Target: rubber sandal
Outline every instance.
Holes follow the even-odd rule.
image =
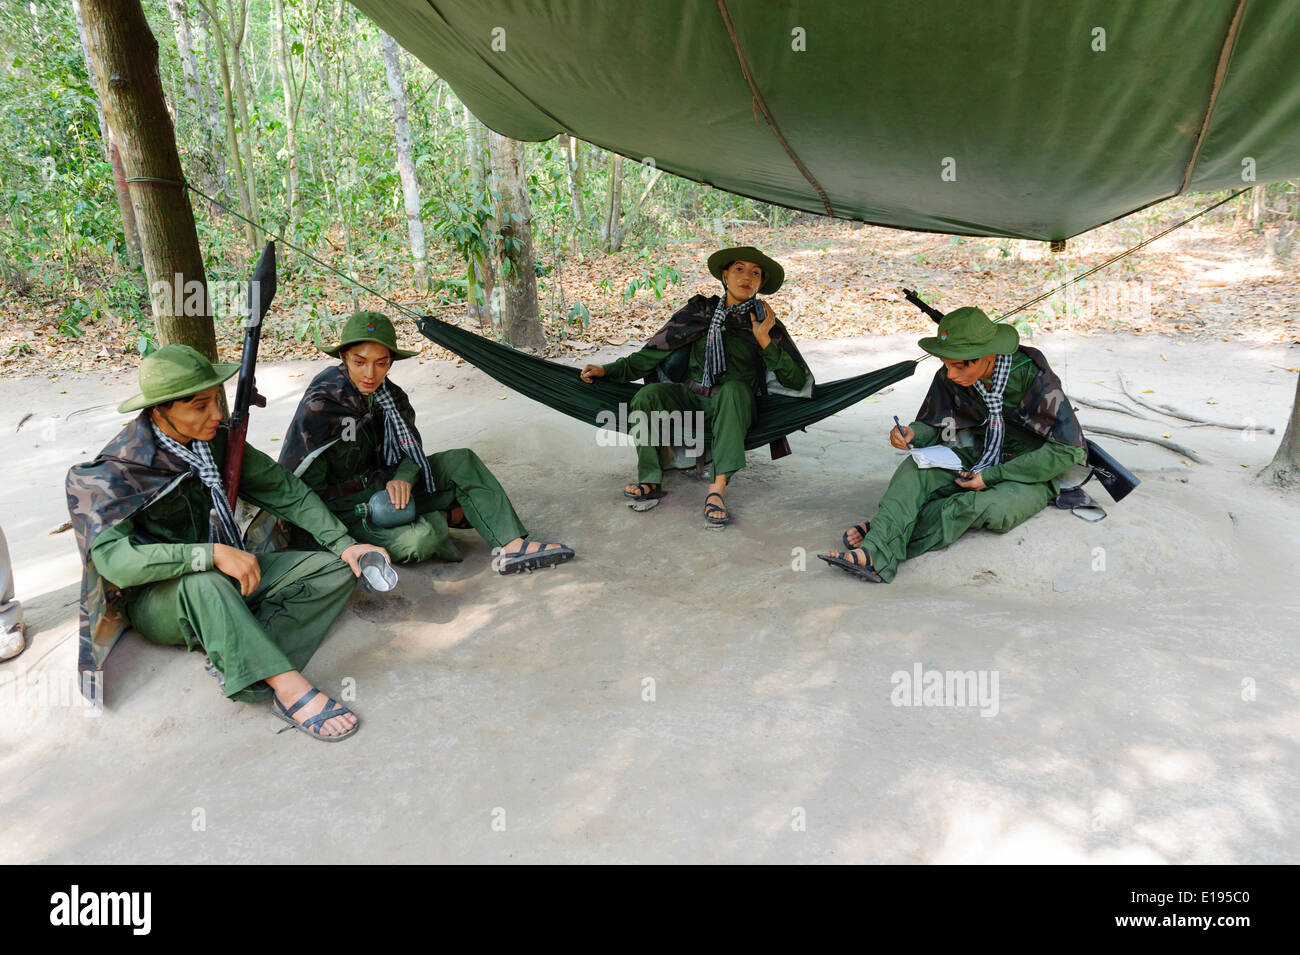
[[[320,727],[328,720],[351,713],[349,709],[338,704],[331,697],[319,714],[308,718],[301,722],[293,719],[293,714],[321,692],[313,687],[300,698],[293,706],[286,709],[276,695],[272,696],[270,707],[273,714],[293,727],[319,740],[329,742],[340,741],[354,735],[360,727],[360,720],[344,733],[332,736],[321,734]]]
[[[884,579],[874,569],[871,565],[870,556],[866,551],[859,548],[849,550],[850,554],[861,550],[867,560],[867,564],[863,565],[841,557],[833,557],[828,554],[819,554],[818,557],[829,564],[839,567],[862,579],[877,583],[885,583]]]
[[[530,573],[537,569],[548,567],[573,559],[575,552],[562,544],[557,546],[548,544],[542,545],[543,549],[528,553],[529,542],[525,541],[522,549],[514,552],[502,552],[498,557],[497,569],[502,575],[526,571]]]
[[[665,495],[661,484],[641,483],[634,485],[637,489],[637,493],[628,492],[625,488],[623,492],[624,497],[639,501],[655,500],[661,498]]]
[[[704,507],[704,515],[707,522],[712,525],[721,526],[730,523],[731,518],[725,506],[725,498],[718,492],[710,492],[706,497],[706,503]],[[724,501],[722,505],[712,503],[709,499],[716,496],[720,501]],[[718,513],[722,513],[722,517],[714,516]]]
[[[870,530],[870,521],[866,521],[853,525],[849,530],[857,530],[861,535],[865,539]],[[858,549],[848,541],[847,529],[842,535],[842,540],[846,552]],[[858,548],[861,546],[861,542],[859,542]]]

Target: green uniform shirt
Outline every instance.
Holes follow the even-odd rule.
[[[126,588],[175,578],[189,573],[214,569],[213,545],[208,541],[212,500],[209,490],[195,477],[187,478],[151,504],[101,533],[89,552],[100,575],[118,587]],[[259,450],[246,444],[238,496],[307,531],[337,556],[356,542],[315,493],[300,480]],[[224,430],[208,445],[219,470],[224,460]],[[137,531],[159,542],[140,545],[131,538]]]
[[[382,447],[382,426],[376,417],[376,426],[358,428],[352,440],[339,439],[314,458],[300,476],[303,482],[319,495],[327,489],[350,481],[369,471],[379,469],[385,473],[371,482],[368,487],[330,499],[326,504],[331,512],[345,521],[353,519],[355,505],[366,503],[377,487],[383,486],[389,480],[399,480],[412,484],[416,490],[422,489],[419,464],[408,456],[404,456],[387,477],[388,469],[382,465],[380,454]],[[365,398],[368,408],[373,405],[374,396],[369,394]]]
[[[1003,452],[1012,456],[1011,460],[990,467],[981,472],[985,484],[990,487],[1001,481],[1013,481],[1023,483],[1039,483],[1053,480],[1071,466],[1084,463],[1087,453],[1084,449],[1052,440],[1047,440],[1004,419]],[[1037,375],[1038,369],[1031,359],[1025,358],[1013,367],[1009,375],[1003,398],[1004,407],[1013,408],[1020,403],[1026,390]],[[942,430],[925,422],[914,421],[909,425],[915,432],[914,445],[918,447],[930,446],[938,442]],[[982,441],[985,429],[982,425],[969,430]]]
[[[805,369],[796,362],[792,356],[771,341],[762,351],[762,369],[758,368],[753,359],[753,352],[737,335],[727,334],[723,339],[726,358],[726,370],[717,384],[736,379],[744,381],[755,388],[761,376],[771,369],[783,386],[796,390],[803,387],[806,375]],[[605,377],[614,382],[627,382],[645,377],[672,352],[665,350],[645,348],[604,366]],[[701,382],[703,378],[707,336],[701,336],[691,346],[689,365],[690,381]]]

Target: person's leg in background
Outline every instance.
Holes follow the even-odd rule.
[[[22,610],[21,603],[15,599],[15,595],[12,566],[3,529],[0,527],[0,662],[15,657],[26,648],[26,629],[22,619]]]

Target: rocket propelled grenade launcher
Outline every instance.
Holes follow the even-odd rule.
[[[222,480],[231,509],[235,508],[247,434],[250,406],[266,407],[266,398],[257,392],[255,384],[255,369],[263,319],[275,294],[277,284],[275,246],[274,241],[268,241],[256,265],[249,290],[248,315],[245,324],[244,343],[234,402],[229,419],[229,433]]]

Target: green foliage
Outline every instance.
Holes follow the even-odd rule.
[[[287,61],[297,101],[297,194],[289,209],[289,127],[278,60],[278,25],[271,0],[251,0],[240,72],[248,94],[248,129],[236,118],[240,142],[252,159],[247,173],[257,194],[256,218],[272,230],[292,221],[292,239],[309,252],[389,296],[409,289],[411,266],[386,78],[377,28],[349,5],[317,0],[284,0]],[[67,0],[0,1],[0,263],[0,294],[26,300],[54,301],[56,335],[74,339],[95,322],[109,320],[123,325],[142,354],[157,345],[142,276],[128,249],[73,11]],[[468,171],[469,139],[463,106],[444,82],[404,53],[406,97],[431,265],[431,299],[440,306],[485,305],[481,276],[488,263],[516,259],[521,247],[510,218],[494,219],[497,197]],[[534,269],[560,327],[586,331],[591,317],[585,304],[565,301],[564,270],[567,260],[599,253],[599,222],[608,205],[612,154],[584,144],[578,215],[566,151],[558,141],[525,144],[525,177],[533,229]],[[166,2],[144,4],[158,48],[160,77],[171,108],[185,177],[226,206],[240,208],[226,135],[219,63],[207,18],[197,2],[186,3],[200,91],[193,99]],[[623,213],[647,195],[624,247],[642,252],[718,230],[787,224],[796,213],[714,190],[627,160],[623,165]],[[326,270],[282,245],[279,287],[271,326],[301,342],[329,331],[352,298]],[[213,281],[245,280],[259,249],[249,249],[241,220],[195,197],[192,202],[207,271]],[[676,268],[646,269],[621,292],[627,301],[643,290],[660,297],[683,279]]]
[[[575,302],[568,312],[568,322],[578,326],[582,332],[586,332],[590,324],[591,318],[590,312],[584,304],[580,302]]]
[[[643,290],[653,291],[657,299],[662,299],[664,291],[674,285],[682,284],[682,276],[679,270],[670,263],[651,273],[644,273],[632,279],[625,288],[622,296],[624,303],[632,300],[638,291]]]

